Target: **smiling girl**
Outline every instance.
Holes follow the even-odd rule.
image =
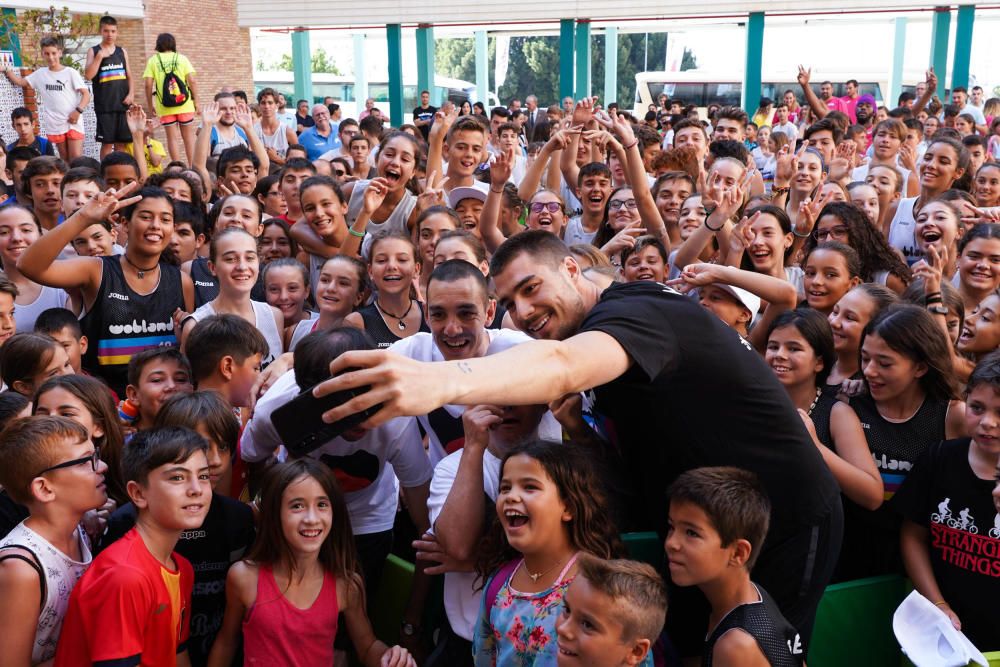
[[[322,266],[316,288],[316,299],[319,315],[315,320],[301,322],[296,328],[289,345],[289,351],[293,351],[300,340],[314,331],[322,331],[342,326],[346,317],[353,312],[364,300],[368,293],[368,275],[366,266],[359,259],[343,255],[338,255],[327,260]]]
[[[803,287],[808,305],[825,316],[830,314],[835,304],[851,289],[861,283],[860,273],[861,267],[857,253],[849,247],[836,241],[826,241],[813,248],[805,257],[803,263],[804,270]]]
[[[182,348],[190,332],[198,322],[213,315],[224,314],[236,315],[246,320],[261,332],[268,343],[269,352],[261,361],[261,366],[265,367],[283,353],[282,336],[284,320],[281,310],[265,302],[252,300],[251,292],[258,279],[259,269],[259,259],[256,239],[242,229],[228,228],[215,235],[210,244],[210,270],[218,279],[220,290],[216,298],[195,310],[182,324],[181,335]]]
[[[129,197],[134,185],[98,194],[67,220],[26,249],[17,264],[21,272],[40,283],[59,288],[80,290],[85,310],[80,323],[89,343],[83,364],[90,372],[100,375],[119,396],[125,395],[128,362],[132,355],[151,347],[176,345],[173,318],[175,311],[189,311],[194,309],[194,287],[190,277],[162,258],[171,241],[174,225],[172,200],[166,192],[157,188],[143,188],[136,197]],[[55,259],[63,248],[84,229],[105,219],[120,208],[128,244],[122,256],[84,257],[62,260]]]
[[[967,230],[957,244],[958,258],[958,287],[967,311],[970,312],[989,295],[997,291],[1000,286],[1000,227],[994,224],[977,224]]]
[[[309,274],[305,266],[297,260],[290,258],[280,258],[267,263],[263,269],[263,279],[267,297],[267,303],[280,311],[283,317],[284,329],[282,339],[287,350],[296,333],[301,327],[307,334],[311,329],[313,321],[317,317],[316,313],[307,310],[307,300],[310,293]]]

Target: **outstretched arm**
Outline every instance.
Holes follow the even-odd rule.
[[[803,91],[804,96],[809,105],[819,119],[825,117],[829,112],[827,106],[822,102],[811,88],[810,83],[811,69],[806,69],[800,65],[797,79]]]
[[[566,394],[579,392],[607,383],[623,374],[633,363],[624,348],[611,335],[598,331],[586,331],[563,341],[537,340],[515,346],[503,352],[485,357],[454,362],[418,362],[387,351],[347,352],[331,363],[331,374],[336,376],[318,386],[316,395],[321,396],[348,388],[371,386],[369,391],[324,414],[325,419],[332,422],[381,403],[383,407],[364,425],[374,426],[396,416],[426,414],[445,404],[486,404],[513,405],[546,404]],[[342,371],[349,368],[360,369],[337,376]],[[521,371],[526,367],[533,371],[526,375]]]

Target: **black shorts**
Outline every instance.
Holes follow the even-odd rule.
[[[127,122],[125,110],[121,111],[104,112],[96,113],[96,133],[95,138],[97,142],[102,144],[123,143],[132,143],[131,134]]]

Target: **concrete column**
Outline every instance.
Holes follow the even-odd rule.
[[[907,17],[896,17],[894,21],[894,43],[889,88],[886,92],[887,98],[883,100],[884,105],[890,109],[895,107],[902,89],[903,63],[904,63]]]
[[[577,100],[591,95],[591,28],[589,20],[579,19],[576,26],[575,44],[576,76],[575,95]]]
[[[574,97],[574,58],[575,54],[574,43],[574,19],[562,19],[560,23],[560,40],[559,44],[560,74],[559,82],[560,99],[555,102],[561,105],[561,99],[567,97]]]
[[[970,63],[975,15],[975,5],[963,5],[958,7],[957,13],[956,34],[952,71],[952,90],[956,87],[968,87],[969,83]]]
[[[416,29],[417,63],[417,99],[419,104],[419,93],[423,90],[430,90],[430,103],[435,106],[439,106],[441,101],[435,85],[435,42],[433,26],[423,24]]]
[[[951,17],[950,6],[936,7],[932,17],[932,40],[929,66],[933,67],[940,83],[937,93],[943,100],[946,93],[945,89],[946,85],[947,61]]]
[[[390,121],[391,125],[395,127],[402,125],[404,121],[403,102],[404,89],[402,71],[401,24],[386,24],[388,58]]]
[[[617,77],[618,55],[618,28],[609,26],[605,30],[605,62],[604,95],[601,105],[605,107],[609,104],[617,101]]]
[[[308,101],[311,107],[313,103],[310,38],[310,33],[306,30],[301,30],[292,31],[292,53],[294,80],[294,92],[296,99],[304,99]]]
[[[764,12],[750,12],[746,26],[746,46],[745,53],[744,86],[742,93],[742,106],[751,116],[757,109],[761,94],[761,68],[764,31]]]
[[[484,29],[475,33],[476,84],[478,101],[482,103],[484,107],[489,112],[488,94],[489,92],[489,69],[488,46],[488,33]]]
[[[368,88],[366,64],[365,49],[365,34],[356,34],[353,36],[354,56],[354,75],[355,79],[354,88],[354,92],[356,107],[355,118],[359,117],[361,113],[365,110],[365,102],[368,96]],[[347,117],[346,110],[344,117]]]

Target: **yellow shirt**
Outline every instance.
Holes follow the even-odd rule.
[[[154,139],[148,139],[147,144],[144,148],[144,152],[147,168],[148,175],[163,173],[164,165],[168,162],[167,155],[162,143]],[[152,153],[160,156],[161,160],[158,166],[154,166],[150,158]],[[133,150],[133,144],[126,144],[124,151],[135,157]]]
[[[167,70],[172,70],[181,81],[188,85],[188,76],[196,71],[187,58],[180,54],[173,52],[166,53],[156,53],[148,60],[143,74],[144,79],[149,78],[153,79],[155,91],[154,102],[158,117],[188,113],[196,113],[195,104],[189,92],[188,100],[182,106],[167,108],[162,106],[161,101],[163,92],[161,88]]]

